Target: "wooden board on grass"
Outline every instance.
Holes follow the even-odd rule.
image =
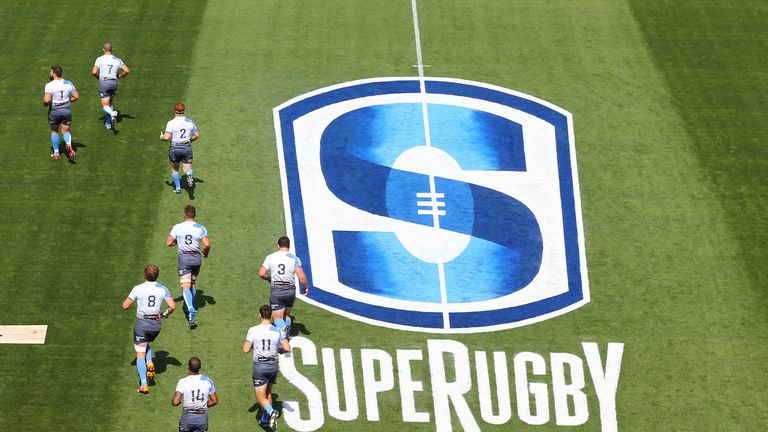
[[[45,342],[47,331],[47,325],[0,325],[0,344],[44,344]]]

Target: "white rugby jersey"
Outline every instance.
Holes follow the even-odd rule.
[[[165,131],[172,134],[171,140],[171,145],[189,144],[191,141],[191,137],[198,129],[195,123],[191,119],[184,117],[175,117],[166,124]]]
[[[106,54],[97,58],[94,63],[99,69],[99,78],[103,80],[112,80],[117,79],[117,74],[124,64],[121,59],[111,54],[107,55]]]
[[[45,85],[44,93],[50,93],[52,96],[51,106],[64,106],[70,104],[70,95],[78,90],[71,81],[63,79],[54,79]]]
[[[283,335],[276,326],[264,324],[260,324],[250,328],[247,333],[246,337],[246,341],[250,341],[253,345],[253,356],[254,362],[269,362],[273,363],[278,361],[278,348],[280,341],[284,339]]]
[[[301,260],[290,252],[278,251],[267,256],[262,265],[269,270],[272,283],[274,282],[295,284],[295,271],[297,267],[301,267]]]
[[[176,239],[179,253],[200,253],[202,247],[200,247],[202,238],[208,237],[207,229],[202,225],[194,221],[185,221],[175,225],[169,234]]]
[[[128,298],[136,302],[137,306],[137,312],[136,316],[140,318],[146,315],[156,315],[160,314],[161,306],[165,298],[171,297],[170,291],[163,285],[158,282],[152,282],[147,281],[134,287],[129,294]]]
[[[215,394],[216,390],[213,382],[208,376],[197,374],[199,375],[190,375],[179,380],[175,390],[183,395],[183,406],[184,410],[208,410],[207,403],[210,394]]]

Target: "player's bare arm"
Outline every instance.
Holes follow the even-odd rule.
[[[296,267],[295,272],[298,278],[300,284],[304,287],[304,291],[301,291],[303,295],[308,296],[309,290],[309,286],[308,281],[306,277],[306,275],[301,267]]]
[[[79,98],[79,92],[75,91],[70,94],[70,101],[71,103],[77,101]]]
[[[127,65],[123,64],[121,68],[121,72],[117,73],[116,75],[118,79],[121,79],[128,75],[130,72],[130,71]]]
[[[283,352],[286,353],[291,351],[291,347],[288,340],[284,339],[283,338],[280,342],[281,346]]]
[[[175,392],[171,402],[173,406],[177,406],[181,404],[182,399],[183,395],[182,393],[177,391],[178,392]]]
[[[202,240],[203,249],[202,253],[204,258],[207,258],[210,252],[211,247],[211,243],[208,237],[203,237]]]
[[[200,133],[199,130],[197,132],[196,130],[190,138],[191,141],[195,141],[196,140],[200,137]]]
[[[99,79],[99,74],[100,70],[98,65],[94,65],[92,68],[92,72],[91,72],[94,77],[94,78]]]
[[[260,278],[266,281],[271,281],[271,279],[269,275],[268,274],[268,269],[263,266],[262,265],[259,269],[258,274]]]
[[[207,406],[210,407],[217,405],[220,402],[216,393],[214,393],[209,395],[209,399],[207,402]]]
[[[242,348],[243,352],[244,353],[248,353],[252,350],[253,346],[252,342],[250,341],[245,341]]]
[[[44,93],[43,101],[43,105],[48,107],[51,102],[52,98],[52,94],[50,93]]]
[[[176,307],[175,303],[172,297],[165,297],[165,301],[168,307],[161,315],[163,318],[167,318],[175,311]]]
[[[125,310],[129,309],[134,302],[134,301],[129,298],[126,298],[122,304],[122,309]]]
[[[169,247],[176,245],[176,240],[174,236],[168,235],[166,239],[166,245]]]
[[[160,135],[160,140],[165,141],[166,141],[170,140],[172,136],[171,132],[166,131],[162,131]]]

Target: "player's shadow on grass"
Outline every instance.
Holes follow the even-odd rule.
[[[183,191],[186,191],[190,200],[195,200],[195,190],[198,184],[204,183],[204,180],[198,177],[194,176],[195,185],[196,186],[190,189],[184,177],[181,181],[181,187]],[[173,190],[175,189],[173,182],[166,180],[165,183],[168,186]],[[183,173],[182,176],[183,177]]]
[[[167,372],[168,365],[177,366],[182,366],[181,362],[177,358],[170,356],[168,351],[153,351],[153,356],[152,360],[155,367],[155,374],[161,374]],[[134,358],[130,363],[131,366],[136,366],[136,358]],[[149,383],[154,385],[154,382]]]
[[[203,294],[206,292],[203,290],[196,290],[196,294],[193,300],[193,303],[196,310],[199,310],[203,308],[208,304],[213,305],[217,304],[213,296]],[[184,302],[183,296],[179,296],[178,298],[174,298],[175,302]],[[186,306],[184,303],[184,309],[186,314]]]
[[[302,335],[310,335],[312,334],[310,330],[306,328],[304,324],[296,320],[296,316],[291,316],[292,320],[290,328],[290,337]]]
[[[153,353],[153,362],[155,366],[155,370],[156,374],[161,374],[167,372],[168,365],[177,366],[182,366],[182,364],[177,358],[170,356],[168,351],[158,351]]]

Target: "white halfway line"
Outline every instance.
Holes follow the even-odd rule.
[[[44,344],[46,338],[48,325],[0,325],[0,344]]]
[[[415,41],[417,60],[417,65],[420,87],[420,92],[422,96],[422,109],[425,138],[425,145],[431,148],[431,139],[425,81],[424,74],[424,67],[421,44],[417,7],[417,0],[411,0]],[[450,316],[447,310],[447,304],[448,304],[444,265],[443,263],[437,263],[441,300],[442,305],[446,306],[442,312],[444,329],[450,329]],[[434,175],[429,174],[429,180],[430,194],[435,195],[436,189]],[[436,211],[432,213],[433,217],[433,229],[440,229],[439,215]]]

